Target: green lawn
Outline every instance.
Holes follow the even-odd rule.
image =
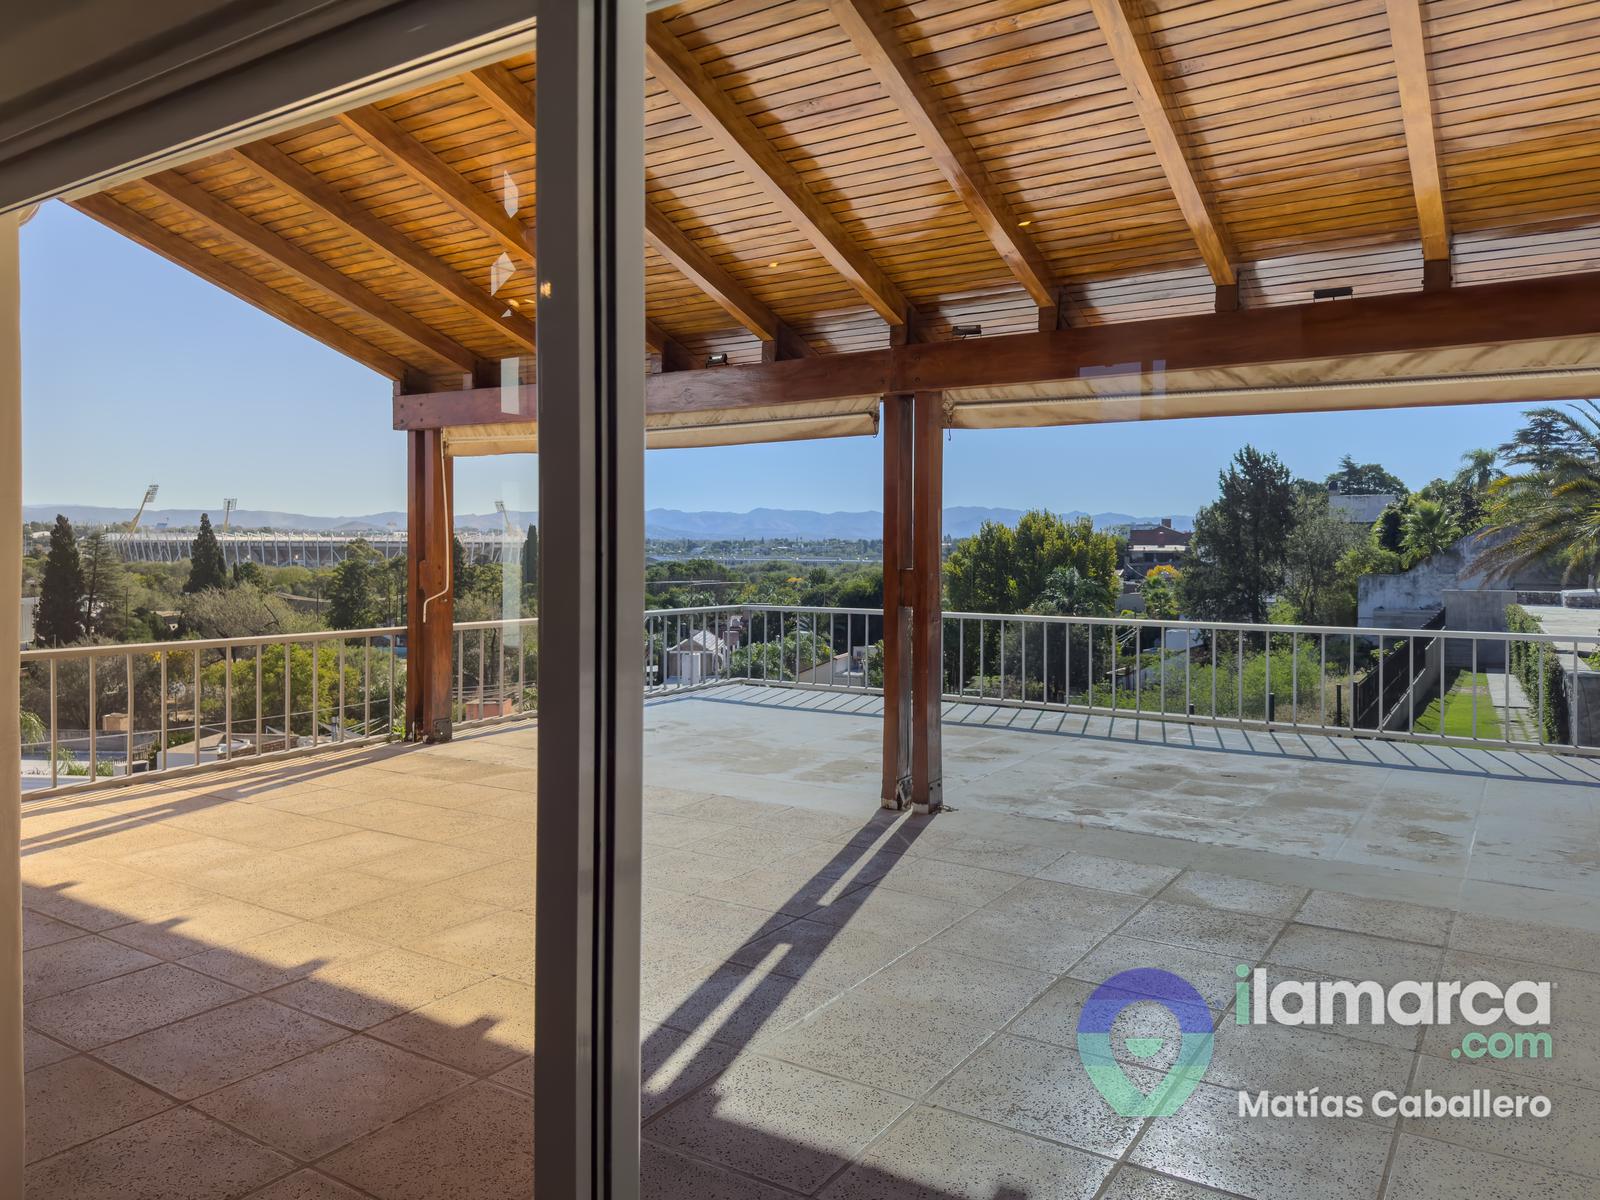
[[[1476,697],[1477,716],[1476,735],[1479,739],[1498,739],[1502,737],[1502,726],[1483,674],[1463,671],[1456,675],[1443,701],[1436,698],[1415,718],[1414,732],[1436,734],[1440,733],[1441,711],[1442,707],[1444,732],[1447,737],[1468,738],[1474,737],[1473,716],[1474,697]]]

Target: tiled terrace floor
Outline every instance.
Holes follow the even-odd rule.
[[[1589,763],[1261,741],[1175,729],[1038,728],[1037,714],[961,709],[946,727],[948,798],[962,810],[924,821],[874,811],[876,722],[862,697],[718,690],[648,707],[644,1038],[645,1195],[700,1200],[774,1200],[803,1194],[867,1200],[1201,1200],[1210,1197],[1590,1197],[1600,1185],[1600,934],[1591,909],[1598,834]],[[31,1200],[432,1200],[528,1195],[531,1166],[532,730],[507,727],[434,749],[385,749],[168,786],[32,802],[25,807]],[[1334,1031],[1236,1027],[1229,1012],[1238,962],[1292,977],[1555,979],[1555,1059],[1490,1065],[1451,1060],[1449,1033],[1392,1027]],[[1173,969],[1201,990],[1217,1022],[1216,1053],[1204,1083],[1175,1118],[1118,1119],[1090,1086],[1073,1047],[1080,1003],[1108,975],[1137,964]],[[1555,1110],[1542,1121],[1239,1118],[1237,1088],[1316,1088],[1324,1093],[1485,1088],[1550,1095]],[[1478,880],[1479,843],[1497,828],[1507,857],[1566,869]],[[1405,830],[1435,827],[1453,848],[1463,821],[1474,828],[1465,852],[1430,857]]]

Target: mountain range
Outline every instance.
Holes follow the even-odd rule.
[[[777,540],[876,539],[882,536],[882,517],[879,511],[824,512],[759,507],[743,513],[653,508],[646,512],[646,536],[653,539],[703,541],[772,539]],[[232,514],[232,528],[352,533],[405,529],[406,513],[397,510],[354,516],[322,516],[276,511],[239,509]],[[73,504],[24,506],[24,521],[48,522],[61,513],[76,525],[89,526],[124,522],[133,518],[134,509]],[[1015,526],[1024,509],[954,506],[944,510],[945,534],[961,538],[976,532],[986,520]],[[142,519],[143,528],[191,528],[198,524],[201,509],[149,509]],[[1074,509],[1061,515],[1071,520],[1089,516],[1097,527],[1157,523],[1160,518],[1117,512],[1089,513]],[[456,514],[456,528],[490,530],[502,528],[501,516],[494,514]],[[520,528],[537,522],[536,513],[512,511],[509,515]],[[1172,515],[1174,527],[1190,528],[1191,516]],[[214,523],[220,523],[220,514],[212,513]]]

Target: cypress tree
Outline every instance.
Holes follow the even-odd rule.
[[[35,638],[41,644],[55,646],[70,644],[79,641],[85,633],[84,618],[85,586],[81,562],[72,526],[65,516],[58,514],[50,535],[50,548],[42,577],[39,601],[35,614]]]
[[[228,572],[222,551],[210,523],[208,514],[201,514],[199,531],[192,544],[190,575],[183,589],[185,593],[194,593],[210,589],[219,589],[228,587]]]
[[[522,581],[525,586],[531,585],[537,587],[539,579],[539,538],[537,525],[529,524],[521,554]]]

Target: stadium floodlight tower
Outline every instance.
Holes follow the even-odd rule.
[[[503,519],[506,535],[509,540],[516,540],[519,535],[518,529],[510,514],[504,501],[498,499],[494,502],[496,509]]]
[[[236,510],[238,502],[237,498],[225,498],[224,503],[224,514],[222,526],[222,533],[228,532],[231,520],[232,513]]]
[[[147,487],[140,505],[130,525],[129,532],[135,532],[138,528],[143,515],[148,504],[154,500],[159,490],[159,485],[153,483]]]

